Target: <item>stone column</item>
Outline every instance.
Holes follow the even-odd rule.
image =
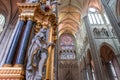
[[[86,56],[87,59],[86,66],[88,74],[89,80],[93,80],[92,69],[91,60],[90,56],[91,58],[91,54],[88,50],[87,52],[87,58]]]
[[[87,72],[85,66],[83,70],[84,76],[84,80],[85,80],[89,79],[87,77]]]
[[[26,54],[25,55],[28,44],[29,39],[31,30],[32,28],[33,22],[33,18],[29,18],[27,22],[27,24],[22,38],[20,47],[18,53],[17,60],[16,61],[16,65],[23,65],[24,63],[24,58]]]
[[[105,77],[104,79],[103,74],[100,61],[99,57],[101,56],[98,56],[97,49],[92,35],[90,30],[90,26],[88,20],[89,20],[87,16],[86,16],[83,18],[84,20],[87,33],[90,46],[90,50],[92,55],[92,58],[94,62],[95,74],[96,80],[105,80]]]
[[[11,34],[9,35],[11,35],[9,39],[8,40],[6,47],[6,49],[1,53],[0,60],[0,66],[2,66],[5,62],[6,58],[8,54],[7,54],[9,50],[14,37],[15,33],[17,29],[17,27],[19,24],[19,18],[18,20],[13,31],[11,31]]]
[[[22,29],[24,25],[25,18],[21,18],[21,21],[20,19],[19,23],[17,27],[17,30],[16,31],[13,39],[9,50],[8,53],[5,63],[5,66],[11,66],[15,53],[17,45],[18,45],[18,41],[20,37],[22,30]]]
[[[82,69],[81,72],[81,79],[84,80],[85,80],[84,77],[84,69]]]
[[[105,0],[101,0],[102,3],[108,17],[113,29],[114,29],[115,32],[119,42],[120,44],[120,24],[114,15],[111,9]],[[117,55],[117,59],[120,65],[120,56],[118,56]],[[118,54],[119,55],[120,55],[120,53]]]
[[[84,80],[82,78],[82,70],[80,70],[80,80]]]
[[[112,26],[115,31],[117,38],[118,36],[118,40],[120,43],[120,25],[119,27],[118,22],[113,13],[111,9],[105,0],[101,0],[101,1],[106,12],[110,22]]]
[[[105,63],[106,68],[106,72],[108,75],[109,80],[116,80],[114,78],[114,74],[111,67],[111,65],[108,61],[108,63]]]
[[[87,67],[88,72],[89,80],[93,80],[92,71],[92,69],[91,64],[88,64]]]
[[[85,56],[83,59],[84,65],[83,72],[84,70],[84,80],[87,80],[88,79],[87,74],[86,62]]]

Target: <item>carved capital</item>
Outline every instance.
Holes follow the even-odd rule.
[[[36,26],[34,28],[35,34],[38,33],[39,29],[40,31],[41,26],[41,22],[40,21],[36,21]]]
[[[44,28],[48,28],[48,24],[46,23],[42,23],[42,27]]]
[[[25,21],[26,21],[26,17],[24,16],[19,15],[19,19]]]
[[[27,20],[31,20],[34,21],[34,17],[32,16],[27,16]]]
[[[41,0],[41,1],[44,5],[46,2],[46,0]]]

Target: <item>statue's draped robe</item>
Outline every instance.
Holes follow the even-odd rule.
[[[41,47],[42,45],[40,43],[38,35],[37,37],[36,35],[34,39],[33,37],[32,43],[29,48],[28,53],[28,59],[26,69],[26,79],[29,80],[30,80],[30,77],[32,79],[34,75],[34,70],[32,64],[32,60],[33,54],[36,49]]]
[[[46,41],[46,30],[45,29],[41,29],[35,36],[32,40],[32,42],[29,48],[28,53],[28,59],[26,69],[26,80],[41,80],[42,78],[42,72],[43,70],[42,69],[46,60],[47,56],[47,50],[49,46],[49,45]],[[33,66],[33,64],[36,64],[36,66]],[[41,59],[36,59],[39,57]],[[37,50],[39,51],[36,51]],[[37,53],[34,53],[35,52]],[[33,55],[34,54],[36,55]]]

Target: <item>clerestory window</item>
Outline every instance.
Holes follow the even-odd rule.
[[[89,21],[91,25],[97,25],[110,24],[109,20],[105,12],[103,15],[99,13],[99,11],[97,9],[93,8],[89,8],[88,11],[88,15]],[[104,16],[104,20],[103,18]]]
[[[91,25],[92,24],[104,24],[104,23],[103,19],[101,15],[98,11],[99,10],[97,10],[94,8],[89,8],[88,13],[88,17]]]

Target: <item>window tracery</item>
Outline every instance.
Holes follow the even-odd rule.
[[[111,28],[112,36],[115,37],[116,37],[115,31],[112,29]]]
[[[96,28],[94,28],[93,31],[95,37],[100,37],[101,35],[100,34],[100,30]]]
[[[98,25],[104,24],[104,22],[101,15],[98,11],[99,10],[97,10],[94,8],[89,8],[88,13],[88,17],[91,25],[92,23],[92,25],[95,24],[93,25],[100,24]]]
[[[104,28],[101,29],[102,36],[107,37],[109,37],[108,31]]]
[[[108,38],[109,36],[109,35],[108,31],[104,28],[100,29],[95,27],[93,30],[93,35],[94,33],[95,38]]]
[[[71,60],[75,59],[75,53],[76,55],[75,50],[75,45],[74,40],[72,36],[68,34],[65,34],[61,36],[60,41],[60,49],[61,49],[60,53],[60,57],[59,58],[63,60],[70,60],[73,59]]]

